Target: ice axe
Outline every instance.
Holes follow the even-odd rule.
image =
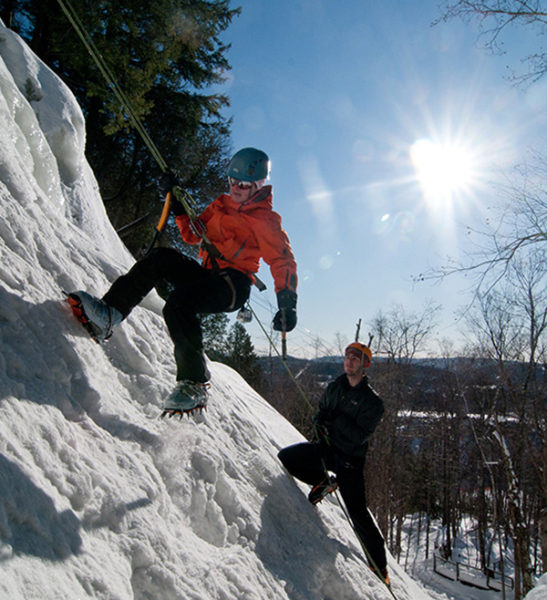
[[[286,361],[287,356],[286,327],[286,318],[285,313],[283,310],[281,318],[282,324],[281,334],[282,354],[282,361]]]
[[[164,204],[160,218],[156,226],[154,236],[150,244],[144,253],[144,256],[148,255],[155,245],[159,238],[167,222],[170,213],[172,194],[170,190],[166,196]]]

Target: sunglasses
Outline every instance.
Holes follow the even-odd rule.
[[[231,187],[236,187],[242,190],[250,189],[252,187],[253,183],[254,182],[242,181],[228,176],[228,180]]]
[[[361,359],[363,358],[363,354],[360,352],[356,350],[350,350],[346,352],[345,355],[346,358],[351,356]]]

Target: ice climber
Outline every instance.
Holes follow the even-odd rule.
[[[285,448],[278,453],[278,457],[291,475],[312,486],[308,499],[313,505],[320,501],[328,494],[338,489],[345,504],[357,535],[366,551],[367,558],[372,569],[385,583],[389,585],[384,539],[366,505],[364,468],[369,439],[382,417],[385,409],[382,400],[369,385],[365,370],[371,365],[372,353],[367,346],[355,341],[345,349],[344,373],[328,385],[319,402],[317,414],[313,418],[315,435],[312,442],[299,443]]]
[[[172,210],[183,240],[190,244],[201,244],[199,255],[201,264],[171,248],[157,247],[136,263],[127,274],[120,276],[100,300],[84,291],[71,292],[67,297],[74,313],[98,342],[109,338],[112,331],[161,280],[165,280],[173,286],[162,311],[173,343],[176,366],[176,385],[164,403],[164,414],[186,413],[206,406],[209,373],[203,351],[202,334],[198,314],[230,312],[240,309],[247,300],[262,257],[270,267],[277,297],[278,309],[273,321],[274,330],[289,332],[296,326],[297,282],[296,264],[287,234],[282,228],[280,215],[272,210],[272,186],[266,184],[270,169],[269,157],[262,151],[254,148],[242,148],[232,158],[227,169],[229,192],[222,194],[207,207],[196,222],[191,222],[181,202],[172,200]],[[207,243],[203,243],[200,232],[206,232]]]

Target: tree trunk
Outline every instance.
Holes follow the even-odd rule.
[[[544,439],[542,472],[542,504],[540,514],[540,534],[542,558],[542,562],[544,571],[547,570],[547,443]]]
[[[15,0],[6,0],[4,3],[4,7],[0,14],[0,18],[6,26],[6,27],[11,28],[12,24],[13,13],[15,8]]]
[[[514,547],[515,571],[515,585],[514,596],[515,600],[520,600],[532,587],[529,551],[529,535],[527,525],[523,513],[521,496],[518,481],[514,470],[510,453],[504,437],[497,425],[494,435],[501,447],[501,455],[506,475],[508,487],[507,492],[507,498],[510,527],[513,539]]]
[[[481,567],[483,570],[489,567],[486,552],[486,537],[488,529],[488,525],[487,504],[485,494],[485,490],[487,486],[485,468],[479,461],[478,468],[479,472],[482,473],[481,482],[479,489],[478,525],[478,541]]]
[[[404,517],[398,512],[396,519],[396,530],[395,549],[394,549],[397,561],[400,562],[402,545],[401,543],[402,535],[402,528]]]
[[[426,524],[426,538],[425,557],[427,561],[429,557],[429,546],[430,528],[431,518],[429,512],[428,512],[426,516],[427,521]]]

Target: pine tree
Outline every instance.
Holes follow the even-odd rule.
[[[153,4],[143,0],[69,0],[128,100],[170,167],[177,172],[184,184],[197,201],[206,204],[223,189],[225,165],[230,152],[229,143],[230,121],[221,114],[229,99],[222,94],[209,92],[208,88],[223,81],[222,73],[230,68],[225,55],[228,48],[219,37],[241,9],[229,9],[229,0],[156,0]],[[87,156],[98,180],[108,213],[115,227],[119,228],[148,214],[148,221],[140,225],[141,235],[131,228],[129,237],[123,240],[135,254],[149,235],[162,206],[155,181],[161,172],[150,154],[63,13],[56,0],[0,0],[0,13],[31,47],[71,88],[84,112],[87,126]]]
[[[229,319],[225,313],[217,313],[215,314],[208,314],[200,315],[200,319],[203,336],[203,341],[204,349],[210,360],[223,362],[226,358],[226,353],[227,343],[226,338]]]
[[[262,376],[261,368],[258,363],[258,357],[255,352],[251,339],[244,326],[240,322],[235,322],[228,335],[226,347],[227,351],[224,362],[239,372],[239,373],[251,386],[256,387],[260,384]]]

